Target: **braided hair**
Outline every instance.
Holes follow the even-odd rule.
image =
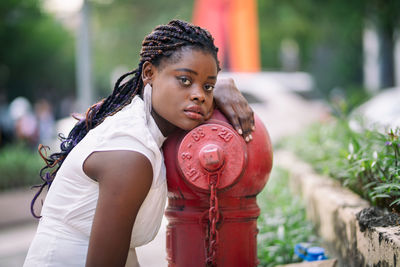
[[[36,218],[41,218],[34,213],[34,204],[36,200],[46,186],[50,186],[63,162],[70,152],[86,135],[89,131],[99,125],[107,117],[113,115],[129,104],[136,95],[142,96],[143,92],[142,66],[147,61],[158,67],[163,59],[168,59],[173,60],[174,56],[182,49],[187,47],[204,51],[213,55],[216,61],[218,70],[220,70],[217,55],[218,49],[214,44],[214,39],[208,31],[192,24],[179,20],[172,20],[168,24],[158,26],[148,35],[143,39],[140,55],[140,60],[137,68],[121,76],[115,84],[114,89],[111,95],[88,108],[86,115],[80,118],[75,117],[78,121],[70,132],[67,138],[59,134],[61,142],[60,146],[61,152],[54,153],[47,157],[46,150],[49,148],[42,145],[38,148],[40,156],[44,159],[46,165],[40,170],[40,176],[43,181],[41,185],[33,186],[39,188],[31,203],[31,213]],[[132,76],[130,79],[122,83],[128,76]]]

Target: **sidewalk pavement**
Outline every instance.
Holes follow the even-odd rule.
[[[294,134],[306,125],[324,118],[328,112],[322,103],[307,101],[292,92],[293,90],[302,91],[310,87],[313,83],[306,74],[298,73],[285,74],[279,73],[262,73],[254,74],[244,73],[240,74],[228,73],[223,73],[219,76],[234,78],[236,85],[244,94],[257,101],[250,104],[254,111],[265,124],[274,143],[281,137]],[[29,205],[34,193],[28,190],[0,193],[0,266],[11,267],[19,267],[23,264],[28,248],[36,230],[37,222],[30,214]],[[167,266],[165,247],[165,241],[167,221],[164,216],[159,233],[154,240],[147,245],[137,249],[139,261],[143,267],[160,267]]]

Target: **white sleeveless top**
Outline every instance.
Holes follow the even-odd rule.
[[[137,95],[131,103],[112,116],[108,117],[99,125],[90,131],[73,149],[67,157],[58,172],[47,194],[42,210],[38,229],[27,255],[24,266],[85,266],[90,233],[97,203],[99,190],[98,183],[87,176],[83,170],[83,163],[92,152],[99,151],[124,150],[136,151],[147,157],[151,163],[153,170],[153,179],[151,187],[139,210],[133,227],[130,247],[134,248],[150,242],[158,232],[166,203],[167,191],[165,168],[161,147],[165,139],[151,116],[147,124],[143,102]],[[130,254],[134,253],[134,249],[130,249]],[[136,255],[128,255],[128,259]]]

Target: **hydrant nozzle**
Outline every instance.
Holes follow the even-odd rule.
[[[217,170],[223,165],[224,161],[224,155],[223,151],[218,145],[212,144],[208,144],[201,149],[199,153],[199,159],[202,166],[203,167],[207,170],[212,172]]]

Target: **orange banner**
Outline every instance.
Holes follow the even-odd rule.
[[[219,47],[219,58],[223,70],[239,72],[253,72],[260,71],[260,59],[258,29],[258,21],[256,0],[196,0],[194,8],[193,23],[209,30],[214,37],[216,45]]]

